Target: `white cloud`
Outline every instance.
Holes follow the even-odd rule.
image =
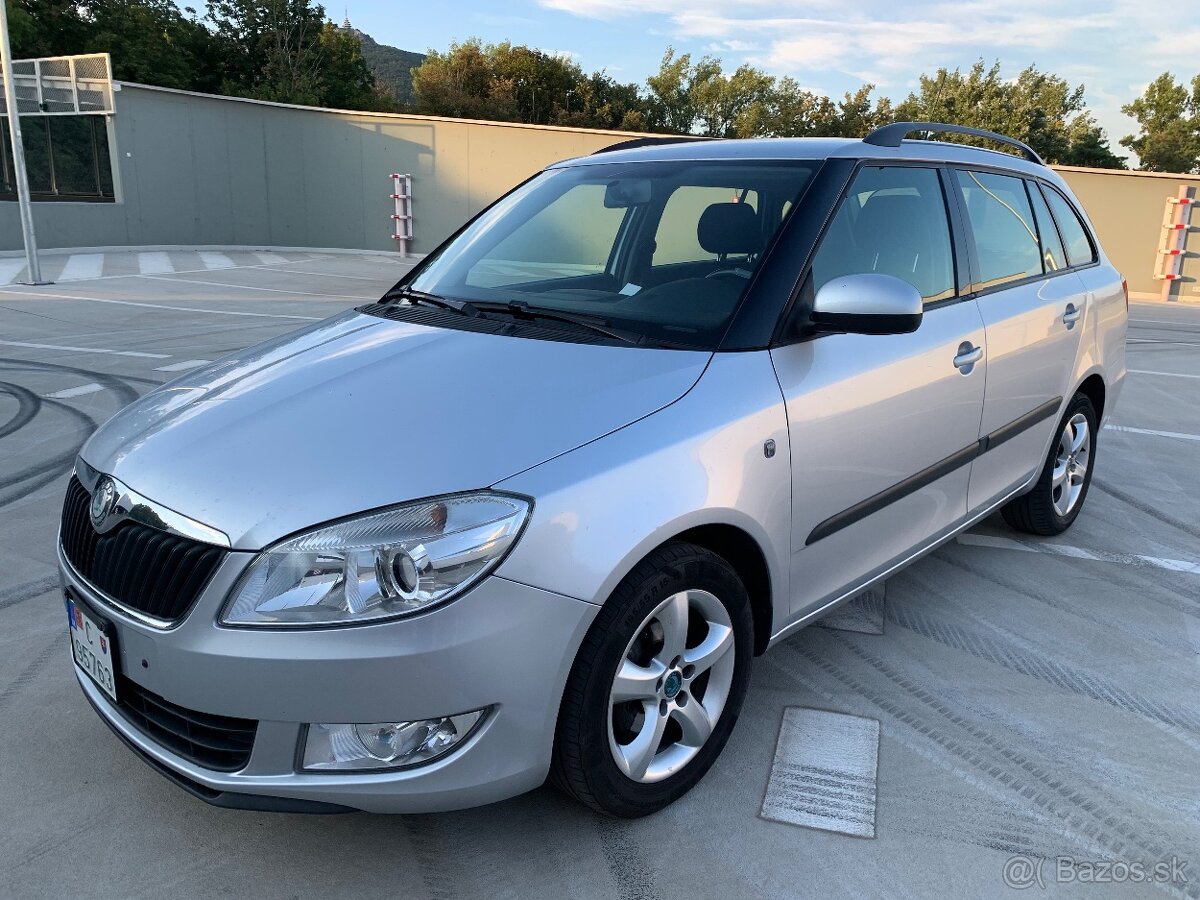
[[[734,65],[745,61],[778,75],[791,75],[809,83],[845,85],[852,79],[871,81],[897,100],[915,86],[916,76],[942,67],[969,67],[976,59],[1001,60],[1006,77],[1031,64],[1085,86],[1089,105],[1114,142],[1135,125],[1119,111],[1153,78],[1168,68],[1186,83],[1200,70],[1200,29],[1182,8],[1170,10],[1147,0],[854,0],[695,0],[579,0],[538,0],[542,7],[637,28],[644,34],[660,34],[683,51],[717,53]]]

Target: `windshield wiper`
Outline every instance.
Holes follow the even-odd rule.
[[[478,311],[490,313],[496,312],[509,314],[519,319],[540,319],[573,324],[626,343],[637,345],[642,343],[642,336],[612,328],[605,319],[599,317],[576,314],[542,306],[533,306],[525,301],[512,300],[504,303],[480,302],[473,304]]]
[[[470,302],[446,298],[433,294],[404,287],[386,294],[383,299],[390,300],[399,298],[406,299],[411,305],[423,305],[446,309],[471,317],[476,317],[480,316],[480,310]]]

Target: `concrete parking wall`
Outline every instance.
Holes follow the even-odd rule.
[[[115,114],[110,121],[117,198],[115,203],[49,202],[34,204],[39,243],[43,248],[127,245],[248,245],[391,250],[391,172],[413,175],[415,230],[414,252],[427,252],[487,203],[552,161],[588,153],[636,134],[402,115],[333,111],[206,95],[124,83],[115,95]],[[1061,167],[1060,171],[1084,203],[1111,258],[1126,276],[1134,296],[1158,297],[1161,285],[1154,277],[1165,200],[1182,185],[1200,188],[1200,177]],[[1200,300],[1200,236],[1194,253],[1183,260],[1183,279],[1172,288],[1176,297]],[[0,251],[20,248],[21,238],[15,202],[0,203]]]
[[[1159,298],[1163,282],[1154,278],[1158,257],[1159,240],[1162,236],[1164,212],[1168,198],[1176,197],[1180,187],[1191,187],[1200,195],[1200,176],[1066,167],[1056,167],[1084,205],[1108,256],[1128,280],[1131,294],[1140,299]],[[1182,259],[1182,279],[1171,286],[1173,299],[1200,299],[1200,214],[1195,214],[1189,234],[1190,251]]]
[[[487,203],[550,163],[636,136],[629,133],[477,122],[431,117],[318,110],[122,83],[111,122],[117,198],[116,203],[40,202],[33,209],[39,245],[44,248],[131,245],[255,245],[392,250],[392,171],[413,175],[414,252],[427,252]],[[0,203],[0,251],[22,247],[16,203]]]

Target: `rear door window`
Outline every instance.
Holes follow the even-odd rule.
[[[1032,210],[1022,178],[967,170],[956,170],[955,174],[964,197],[967,216],[975,243],[979,288],[987,288],[1043,274],[1042,254]]]
[[[1045,194],[1061,233],[1066,247],[1066,255],[1069,265],[1074,266],[1087,265],[1095,260],[1095,251],[1086,229],[1075,210],[1058,191],[1047,188]]]
[[[876,273],[891,275],[914,285],[928,304],[955,296],[953,252],[944,196],[938,172],[934,168],[866,166],[859,171],[849,193],[832,220],[812,263],[813,291],[817,291],[831,279],[851,274]]]

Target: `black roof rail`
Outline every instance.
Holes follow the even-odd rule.
[[[593,155],[648,146],[700,141],[709,139],[703,137],[674,135],[675,136],[651,137],[644,137],[625,140],[593,151]]]
[[[1044,161],[1030,146],[1016,139],[991,131],[946,123],[918,122],[905,121],[882,126],[874,130],[863,139],[865,143],[886,147],[900,147],[903,139],[911,132],[949,133],[966,135],[989,139],[1019,149],[1025,158],[1040,165],[1046,165]]]

